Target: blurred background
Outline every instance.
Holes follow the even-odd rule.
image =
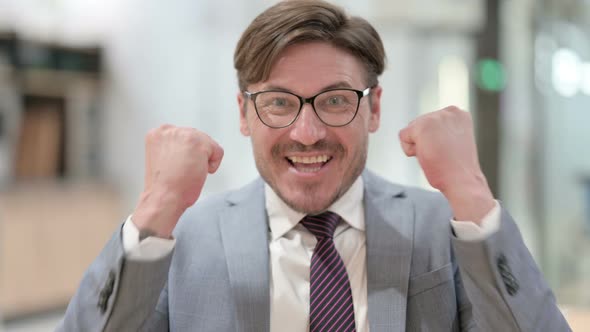
[[[237,85],[232,60],[234,48],[243,30],[256,15],[276,1],[264,0],[0,0],[0,318],[0,331],[53,331],[84,271],[116,228],[130,213],[143,186],[143,138],[149,129],[165,123],[195,127],[208,133],[225,148],[225,158],[219,171],[208,179],[204,195],[241,186],[257,176],[248,139],[239,135],[236,99]],[[399,183],[428,187],[416,161],[405,157],[398,145],[397,132],[416,116],[453,104],[472,112],[475,122],[482,166],[494,191],[517,220],[529,248],[544,273],[574,331],[590,327],[590,81],[590,0],[341,0],[335,2],[372,22],[380,33],[388,53],[388,69],[380,80],[384,90],[381,130],[371,138],[368,166],[381,175]]]

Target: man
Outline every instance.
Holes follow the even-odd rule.
[[[553,296],[527,250],[512,219],[494,199],[479,166],[470,116],[452,106],[419,118],[399,133],[404,153],[417,158],[428,179],[443,195],[394,185],[365,170],[369,134],[379,129],[381,88],[377,79],[384,69],[384,49],[378,33],[364,19],[346,16],[339,8],[319,0],[298,0],[278,3],[258,16],[243,34],[235,52],[239,89],[240,131],[251,138],[257,168],[262,178],[239,190],[206,199],[198,199],[208,173],[214,173],[222,160],[223,149],[207,135],[194,129],[163,126],[147,134],[145,189],[135,210],[86,273],[58,331],[369,331],[564,331],[570,329],[557,308]]]

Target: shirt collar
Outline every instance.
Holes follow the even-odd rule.
[[[272,241],[279,239],[298,224],[305,214],[299,212],[294,210],[285,203],[272,189],[269,185],[265,183],[265,202],[270,226]],[[363,181],[361,176],[359,176],[345,194],[330,206],[327,210],[331,211],[339,215],[351,226],[362,231],[365,230],[363,199]]]

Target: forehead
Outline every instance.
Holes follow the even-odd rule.
[[[286,48],[277,58],[272,68],[268,79],[255,85],[260,90],[270,87],[279,87],[305,96],[314,94],[328,87],[336,86],[346,86],[361,90],[366,88],[365,84],[366,70],[360,60],[347,51],[324,42],[309,42],[292,45]]]

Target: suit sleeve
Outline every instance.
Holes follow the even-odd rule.
[[[500,229],[482,241],[464,241],[455,237],[452,240],[455,257],[459,268],[458,300],[463,330],[474,329],[484,331],[571,331],[563,316],[557,306],[555,298],[525,245],[518,229],[510,215],[502,208]]]
[[[62,332],[77,331],[168,331],[168,317],[166,284],[173,251],[157,260],[144,261],[134,260],[126,258],[121,239],[121,228],[113,236],[99,255],[86,272],[75,295],[71,300],[65,314],[56,331]]]

